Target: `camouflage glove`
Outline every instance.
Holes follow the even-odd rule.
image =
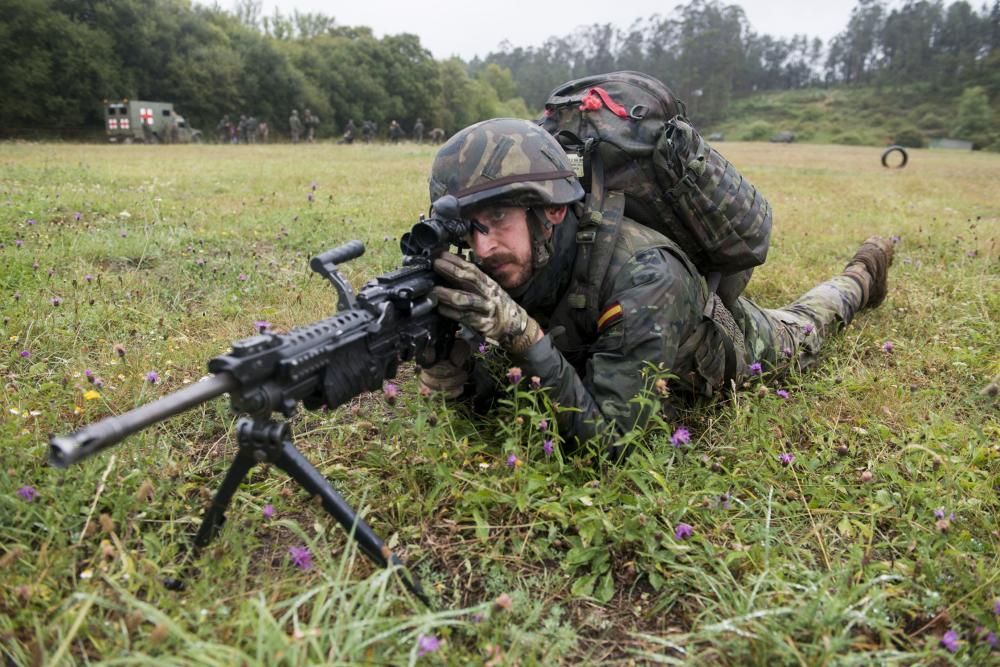
[[[471,355],[471,348],[465,340],[457,339],[453,345],[449,358],[443,360],[428,368],[421,368],[419,374],[419,381],[421,390],[431,393],[443,393],[447,399],[455,399],[462,395],[469,376],[467,369],[467,363]]]
[[[543,337],[538,323],[494,281],[473,264],[452,253],[446,253],[433,261],[434,270],[458,289],[438,286],[432,292],[437,298],[439,311],[443,316],[452,319],[481,334],[496,341],[512,355],[520,356],[533,344]]]

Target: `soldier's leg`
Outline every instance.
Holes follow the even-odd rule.
[[[886,295],[888,266],[892,263],[893,248],[890,242],[879,237],[873,237],[865,242],[842,273],[818,285],[787,306],[779,309],[764,309],[741,297],[733,310],[734,317],[743,331],[745,346],[745,367],[749,370],[752,364],[760,362],[763,372],[786,370],[790,367],[801,369],[815,363],[823,341],[851,322],[856,312],[866,307],[878,307]]]

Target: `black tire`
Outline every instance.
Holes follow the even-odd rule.
[[[887,148],[883,153],[881,157],[881,163],[884,168],[895,168],[900,169],[906,166],[908,161],[908,153],[902,146],[894,145]],[[888,157],[894,152],[899,152],[902,157],[901,163],[893,167],[888,164]]]

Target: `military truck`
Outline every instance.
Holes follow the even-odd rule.
[[[174,110],[172,103],[122,99],[118,101],[105,101],[106,132],[110,142],[127,144],[135,142],[154,143],[199,143],[203,140],[201,131],[191,128],[183,117]]]

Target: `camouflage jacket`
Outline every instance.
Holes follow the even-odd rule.
[[[596,269],[593,264],[602,251],[582,252],[578,243],[572,261],[574,277],[562,289],[555,303],[522,303],[547,334],[514,363],[520,365],[524,377],[538,376],[553,402],[564,408],[558,415],[560,434],[567,440],[565,450],[572,451],[580,442],[596,440],[615,458],[628,450],[626,434],[648,422],[652,403],[636,401],[635,396],[652,388],[656,378],[668,371],[685,377],[677,382],[684,390],[704,391],[706,383],[699,368],[698,357],[715,357],[718,346],[691,345],[689,341],[702,341],[712,321],[703,315],[711,296],[704,280],[677,245],[662,235],[625,217],[619,221],[604,219],[593,244],[608,244],[604,266]],[[579,239],[588,229],[570,214],[560,227],[559,234]],[[581,297],[581,282],[595,280],[596,300],[589,309]],[[725,380],[718,371],[708,384],[721,386]]]

